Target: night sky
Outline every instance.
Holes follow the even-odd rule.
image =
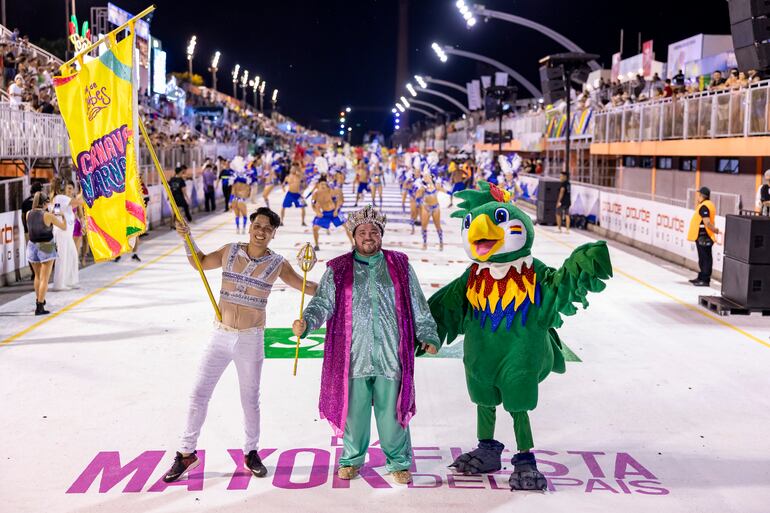
[[[184,1],[156,0],[157,9],[151,23],[151,34],[161,39],[168,56],[169,71],[186,71],[185,47],[192,33],[198,37],[194,70],[210,82],[209,64],[215,49],[222,52],[218,82],[219,89],[232,94],[231,71],[236,62],[251,72],[266,78],[268,91],[278,87],[282,111],[300,122],[327,132],[335,131],[340,108],[349,104],[354,110],[350,118],[358,137],[365,130],[391,131],[395,88],[397,21],[398,0],[362,0]],[[657,60],[666,61],[667,44],[698,33],[730,34],[727,0],[640,2],[552,0],[484,0],[486,8],[512,13],[537,21],[567,36],[586,51],[601,54],[600,62],[609,67],[611,55],[619,49],[619,29],[625,29],[624,58],[637,53],[637,32],[642,31],[642,40],[654,39]],[[432,40],[501,60],[539,86],[537,59],[564,50],[543,35],[523,27],[496,20],[482,21],[468,31],[452,0],[411,0],[409,36],[410,75],[419,73],[464,84],[490,69],[451,55],[445,64],[440,63],[429,46]],[[65,1],[44,0],[12,0],[7,2],[8,24],[34,39],[62,37],[65,30]],[[106,2],[77,0],[78,19],[88,19],[91,6],[106,6]],[[134,13],[149,5],[148,1],[120,0],[115,4]],[[442,103],[440,98],[432,97],[428,101]]]

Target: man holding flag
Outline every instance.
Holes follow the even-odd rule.
[[[282,256],[270,250],[268,246],[280,224],[280,217],[267,207],[262,207],[250,216],[249,244],[230,243],[211,253],[205,254],[193,243],[195,253],[204,270],[222,268],[222,287],[220,293],[221,322],[215,322],[215,330],[202,358],[191,397],[186,426],[179,449],[171,467],[162,479],[167,482],[173,482],[200,463],[196,455],[196,445],[207,411],[208,403],[219,379],[230,362],[234,362],[237,370],[245,427],[244,463],[256,477],[263,477],[268,473],[258,454],[260,427],[259,395],[261,370],[264,359],[264,330],[266,318],[265,310],[273,283],[280,277],[283,283],[302,291],[303,279]],[[190,234],[189,226],[177,221],[177,232],[183,237]],[[315,294],[317,283],[307,281],[306,292],[311,295]],[[193,252],[186,247],[190,264],[196,268]]]

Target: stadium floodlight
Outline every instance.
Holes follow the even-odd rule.
[[[216,51],[212,61],[212,63],[211,65],[213,69],[218,69],[218,65],[221,54],[220,51]]]
[[[188,43],[187,50],[188,70],[191,83],[192,81],[192,63],[195,47],[197,42],[197,38],[194,34]]]
[[[458,0],[455,4],[461,14],[465,20],[467,26],[471,27],[475,25],[477,21],[473,13],[473,9],[466,4],[464,0]]]
[[[405,112],[406,109],[399,103],[397,103],[396,106],[401,113]]]
[[[272,101],[273,103],[277,102],[278,94],[278,89],[274,89],[272,96]]]
[[[448,58],[447,59],[447,55],[445,52],[439,44],[435,42],[433,42],[431,46],[431,47],[441,61],[442,62],[446,62]]]
[[[210,70],[212,74],[212,87],[216,92],[216,86],[218,66],[219,60],[221,55],[220,51],[216,51],[213,57],[211,64]]]
[[[248,79],[249,71],[247,70],[245,70],[243,74],[241,84],[242,82],[242,87],[246,87],[248,84]]]
[[[419,75],[415,75],[414,77],[418,84],[421,88],[427,88],[427,83],[423,78],[423,77]]]
[[[239,74],[240,69],[240,65],[238,64],[237,63],[232,73],[233,81],[234,82],[236,82]]]
[[[410,106],[410,105],[407,99],[403,96],[400,97],[402,103],[404,107],[409,108]]]
[[[407,83],[406,87],[410,94],[414,97],[418,96],[414,88],[411,83]]]

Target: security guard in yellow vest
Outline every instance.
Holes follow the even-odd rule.
[[[715,224],[716,207],[710,200],[710,189],[706,187],[701,187],[696,194],[697,205],[689,227],[688,236],[689,241],[695,242],[698,254],[699,272],[697,278],[689,281],[696,286],[709,286],[712,272],[713,259],[712,248],[716,240],[716,235],[720,233]]]

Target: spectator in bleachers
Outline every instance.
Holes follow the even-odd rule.
[[[664,98],[668,98],[673,96],[673,90],[672,86],[671,79],[665,79],[665,84],[663,88],[663,96]]]
[[[722,89],[725,87],[726,80],[723,77],[721,71],[713,71],[711,81],[708,88],[711,91]]]
[[[8,88],[8,92],[11,105],[20,106],[24,99],[24,81],[22,75],[19,74],[15,76],[13,81]]]

